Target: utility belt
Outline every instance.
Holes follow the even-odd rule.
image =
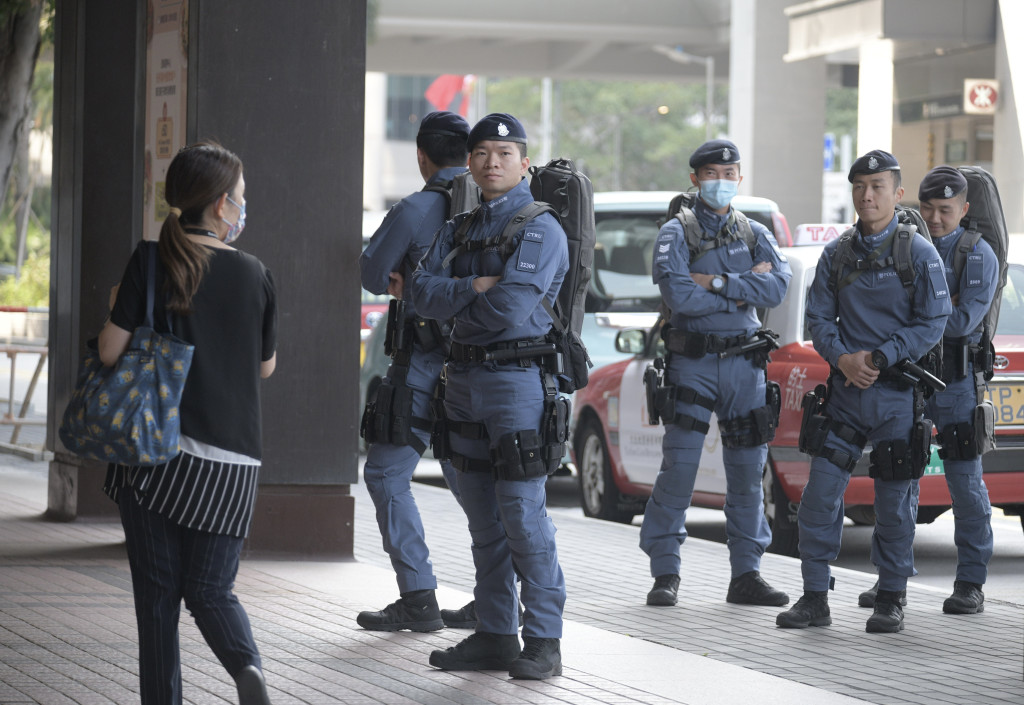
[[[406,303],[399,299],[391,299],[389,307],[384,344],[385,352],[396,364],[408,366],[414,343],[418,343],[422,352],[429,352],[446,344],[450,336],[451,328],[449,323],[414,315],[410,316],[406,314]]]
[[[706,334],[682,331],[667,325],[662,328],[661,334],[668,351],[694,359],[699,359],[709,354],[716,354],[722,359],[740,354],[751,360],[758,366],[765,367],[770,359],[770,353],[779,347],[777,340],[778,336],[773,331],[761,329],[749,336],[745,335],[726,337],[715,334]]]
[[[971,374],[972,370],[977,373],[991,373],[993,367],[994,359],[991,348],[980,343],[972,343],[966,337],[955,340],[942,340],[942,379],[948,383],[963,379]]]
[[[490,472],[498,480],[523,480],[553,474],[559,467],[568,442],[571,402],[569,398],[552,393],[545,396],[540,431],[525,429],[504,434],[490,450],[488,459],[471,458],[453,450],[450,440],[451,433],[468,440],[490,439],[484,423],[448,420],[444,407],[443,393],[434,399],[434,414],[437,421],[432,438],[433,454],[440,460],[449,460],[456,469],[462,472]]]
[[[360,425],[360,435],[368,444],[387,443],[397,446],[411,446],[421,455],[425,452],[427,445],[415,434],[413,430],[433,431],[435,424],[434,418],[421,418],[413,416],[413,396],[414,390],[407,385],[408,366],[399,365],[397,361],[390,368],[388,376],[382,380],[371,397],[367,399]]]
[[[860,453],[849,453],[843,450],[825,446],[829,433],[862,451],[868,440],[867,436],[856,428],[838,421],[827,415],[826,406],[830,394],[831,376],[827,385],[821,384],[805,394],[802,403],[803,411],[798,446],[799,450],[813,457],[822,457],[847,472],[852,472],[860,457]],[[923,392],[915,390],[913,405],[915,419],[909,439],[897,439],[876,441],[870,455],[869,477],[886,480],[905,480],[921,478],[928,464],[931,454],[932,421],[923,417]]]
[[[679,402],[698,405],[713,412],[717,400],[686,386],[665,384],[665,361],[659,357],[645,371],[643,381],[645,388],[649,423],[654,426],[661,422],[705,434],[710,430],[709,423],[678,411],[675,405]],[[719,425],[723,446],[730,448],[754,447],[774,440],[781,409],[781,389],[777,383],[766,380],[766,404],[746,414],[730,419],[720,420]]]
[[[514,364],[524,367],[529,367],[536,363],[542,365],[546,372],[556,375],[562,373],[562,358],[555,345],[542,337],[499,342],[484,346],[458,343],[453,340],[446,361],[458,363],[476,363],[493,362],[499,364]]]

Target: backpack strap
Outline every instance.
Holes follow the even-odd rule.
[[[501,258],[506,261],[518,246],[519,240],[515,236],[527,222],[545,213],[550,213],[557,218],[557,213],[552,206],[544,202],[534,201],[524,206],[517,211],[498,235],[483,239],[473,240],[469,239],[468,234],[482,206],[476,208],[460,222],[453,236],[453,247],[442,263],[442,268],[447,268],[455,257],[464,252],[472,252],[498,246]]]
[[[974,251],[978,243],[982,237],[981,233],[975,228],[971,227],[962,234],[955,248],[953,263],[953,269],[955,278],[959,281],[966,264],[967,256]]]
[[[911,253],[912,243],[918,230],[915,225],[897,225],[892,256],[894,266],[903,286],[910,291],[911,299],[914,294],[914,279],[915,275]]]
[[[752,259],[754,258],[757,239],[746,216],[733,208],[723,227],[713,239],[707,240],[703,237],[703,229],[692,209],[683,207],[674,217],[679,221],[683,229],[690,256],[691,265],[712,250],[740,239],[744,240],[748,247]]]
[[[878,270],[891,266],[895,267],[895,260],[893,254],[881,259],[881,254],[895,240],[898,229],[880,243],[878,247],[862,260],[856,258],[853,252],[853,241],[856,230],[851,227],[840,236],[839,243],[831,264],[829,282],[829,289],[835,296],[841,290],[858,279],[864,272],[870,269]],[[842,276],[848,269],[851,271]]]

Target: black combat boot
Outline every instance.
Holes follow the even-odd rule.
[[[477,622],[477,617],[475,609],[475,600],[456,610],[441,609],[440,614],[445,626],[449,628],[466,629],[475,629]],[[524,611],[521,603],[518,608],[519,616],[519,627],[523,627],[523,621]]]
[[[364,611],[359,613],[356,621],[363,629],[375,631],[392,631],[407,630],[419,632],[428,632],[441,630],[444,626],[433,590],[405,592],[398,600],[379,611]]]
[[[812,626],[828,626],[832,623],[828,601],[827,591],[805,591],[792,608],[777,615],[776,622],[777,626],[783,628],[806,628]]]
[[[677,602],[677,596],[680,579],[678,575],[671,574],[656,576],[654,585],[648,594],[646,604],[650,606],[674,606]]]
[[[982,585],[965,581],[955,580],[954,585],[954,590],[952,595],[943,602],[943,612],[949,614],[972,614],[984,612],[984,595],[982,591]]]
[[[726,599],[728,603],[770,606],[784,606],[790,601],[787,594],[770,586],[760,575],[758,571],[750,571],[731,579]]]
[[[442,670],[458,671],[508,670],[520,655],[521,651],[518,635],[513,634],[509,635],[486,632],[475,632],[455,646],[442,650],[432,650],[429,659],[429,664]]]
[[[897,633],[904,629],[904,617],[902,608],[900,604],[900,591],[890,591],[878,589],[875,601],[873,614],[868,619],[866,625],[866,631],[870,633]]]
[[[877,579],[872,587],[861,593],[858,598],[858,606],[865,608],[873,608],[874,606],[879,583]],[[906,590],[900,590],[900,599],[899,603],[901,607],[905,607],[907,603]]]
[[[554,638],[524,637],[524,647],[520,657],[513,662],[509,669],[509,675],[515,679],[541,680],[562,674],[562,664],[560,650],[560,639]]]

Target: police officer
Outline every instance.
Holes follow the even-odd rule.
[[[554,540],[555,528],[546,511],[545,478],[558,467],[559,458],[549,458],[542,427],[549,405],[551,379],[546,360],[529,353],[539,349],[553,322],[541,301],[553,303],[568,268],[567,237],[556,219],[547,213],[525,223],[517,233],[518,245],[506,260],[497,246],[480,246],[485,239],[499,236],[519,209],[534,201],[524,176],[530,163],[526,155],[527,135],[517,119],[507,114],[489,114],[476,124],[469,135],[469,168],[481,191],[483,204],[468,217],[458,217],[444,226],[412,278],[419,312],[435,318],[454,317],[451,354],[445,366],[445,407],[451,451],[461,502],[469,521],[476,571],[475,602],[478,621],[475,633],[454,647],[430,654],[430,665],[446,670],[507,670],[513,678],[541,679],[562,673],[560,646],[565,587]],[[517,635],[516,575],[520,575],[525,609],[522,652]],[[470,243],[462,248],[453,242],[462,231]]]
[[[953,594],[943,602],[943,611],[952,614],[972,614],[984,611],[983,585],[987,576],[987,566],[993,552],[993,535],[991,527],[991,506],[982,473],[982,461],[976,437],[987,429],[978,429],[975,415],[984,383],[984,371],[979,368],[980,356],[989,354],[980,348],[984,318],[992,304],[998,283],[999,263],[994,251],[984,239],[979,239],[968,252],[961,272],[957,273],[954,267],[957,252],[970,236],[960,224],[968,211],[967,182],[961,171],[949,166],[939,166],[929,171],[919,186],[920,211],[929,229],[935,246],[943,261],[953,308],[943,335],[943,380],[947,386],[927,401],[927,415],[934,423],[942,449],[944,473],[953,503],[954,537],[958,558]],[[859,603],[863,606],[873,606],[874,590],[862,593]]]
[[[436,322],[418,318],[412,301],[404,297],[404,284],[448,215],[448,201],[442,193],[425,190],[410,195],[393,206],[360,257],[362,286],[371,293],[393,295],[402,305],[392,305],[388,331],[398,349],[391,349],[392,363],[382,386],[393,401],[404,397],[406,388],[411,394],[410,408],[404,411],[399,403],[374,410],[386,418],[376,420],[370,410],[363,426],[370,425],[371,439],[364,468],[364,478],[375,508],[384,547],[395,571],[401,598],[381,610],[360,612],[356,622],[365,629],[384,631],[435,631],[446,625],[441,613],[455,626],[464,626],[466,609],[439,611],[435,596],[436,582],[421,520],[411,489],[411,477],[430,439],[430,405],[441,371],[448,342]],[[417,136],[417,161],[421,175],[428,186],[442,185],[466,170],[468,123],[458,114],[434,111],[423,118]],[[447,461],[440,463],[447,483],[455,491],[454,470]],[[407,428],[394,429],[395,418],[404,419]],[[386,433],[374,434],[372,427],[388,429]]]
[[[872,561],[879,569],[879,585],[873,613],[866,623],[867,632],[898,632],[904,628],[900,598],[909,577],[915,574],[912,547],[915,530],[915,483],[928,461],[931,424],[923,419],[923,396],[900,375],[898,362],[919,360],[939,342],[952,306],[940,258],[928,238],[900,225],[895,208],[903,194],[898,162],[889,152],[874,150],[856,159],[849,173],[855,210],[860,218],[852,231],[824,246],[808,297],[806,315],[815,349],[832,367],[822,413],[809,418],[806,410],[800,445],[814,456],[798,513],[799,541],[804,594],[791,609],[776,616],[777,627],[800,628],[832,624],[826,592],[834,586],[828,563],[839,555],[843,522],[843,493],[868,440],[872,444],[870,475],[874,478],[876,524],[872,538]],[[905,262],[909,285],[905,284],[898,271]],[[840,269],[833,275],[834,260]]]
[[[771,233],[763,226],[740,215],[730,205],[741,181],[739,149],[729,140],[712,140],[700,146],[690,157],[691,183],[700,190],[692,211],[696,221],[687,226],[699,230],[699,254],[692,253],[681,221],[673,217],[659,232],[653,260],[653,278],[672,314],[663,333],[668,351],[667,383],[676,387],[675,413],[664,414],[663,462],[645,510],[639,544],[649,558],[654,584],[647,597],[647,605],[670,606],[677,604],[681,545],[686,537],[685,521],[712,410],[719,415],[727,482],[725,512],[732,577],[726,598],[729,603],[786,605],[789,596],[765,583],[759,572],[760,558],[772,539],[763,509],[762,475],[767,455],[768,428],[774,431],[778,416],[766,399],[767,348],[743,354],[736,349],[758,339],[759,321],[756,308],[776,306],[782,301],[791,278],[790,267]]]

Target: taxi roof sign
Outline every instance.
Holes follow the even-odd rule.
[[[820,223],[816,224],[804,224],[798,225],[794,233],[793,242],[795,246],[821,245],[839,237],[842,233],[851,226],[847,224],[827,223]]]

